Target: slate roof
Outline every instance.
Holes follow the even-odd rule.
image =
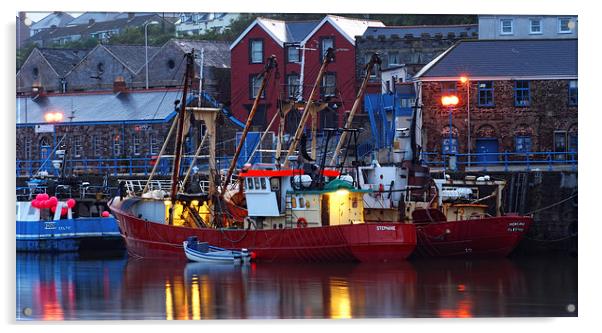
[[[54,12],[46,16],[36,23],[32,24],[31,29],[35,30],[40,29],[44,29],[51,28],[53,25],[57,27],[62,27],[66,25],[73,20],[73,17],[67,13],[63,12]]]
[[[400,38],[403,38],[407,35],[411,35],[418,38],[423,34],[427,34],[434,36],[437,34],[441,34],[444,38],[448,36],[448,34],[453,33],[455,37],[460,37],[462,33],[466,33],[469,38],[474,34],[478,34],[478,24],[469,24],[467,25],[433,25],[411,26],[398,26],[376,27],[370,27],[363,33],[362,37],[372,36],[377,37],[383,34],[386,38],[390,38],[392,35],[396,35]]]
[[[86,49],[45,48],[39,48],[39,50],[58,75],[62,77],[66,74],[73,68],[87,55],[90,50]]]
[[[159,15],[151,14],[152,15],[136,16],[132,19],[124,18],[101,22],[96,22],[90,25],[86,24],[44,30],[36,34],[29,39],[34,40],[43,40],[65,36],[80,35],[87,37],[91,34],[98,32],[123,29],[129,27],[138,27],[144,25],[147,21],[156,20],[160,22],[161,18]],[[166,24],[173,24],[166,20],[165,20]]]
[[[16,97],[17,119],[17,125],[45,123],[44,116],[46,112],[63,112],[65,122],[79,123],[84,122],[110,122],[168,120],[174,115],[174,100],[181,98],[181,92],[176,90],[168,91],[155,91],[135,92],[117,95],[110,92],[106,93],[80,94],[66,94],[46,96],[33,100],[29,97]],[[74,119],[68,119],[72,114]]]
[[[289,21],[285,23],[286,35],[286,42],[290,43],[302,41],[321,21]]]
[[[86,12],[79,16],[68,23],[68,26],[77,25],[83,25],[81,24],[87,25],[89,24],[89,20],[92,19],[96,22],[100,22],[109,21],[114,19],[121,14],[118,12]]]
[[[103,45],[107,50],[113,54],[128,67],[135,73],[137,73],[144,66],[145,62],[145,45]],[[159,51],[160,47],[148,46],[148,57],[149,59]]]
[[[229,43],[220,41],[190,40],[171,39],[173,40],[169,41],[177,46],[184,52],[190,52],[194,47],[196,56],[194,61],[198,64],[200,64],[200,50],[204,48],[204,66],[219,68],[230,68],[230,58]]]
[[[471,77],[537,77],[541,76],[556,77],[561,76],[574,77],[578,76],[577,67],[577,39],[545,39],[537,40],[531,39],[529,40],[468,40],[460,41],[424,67],[414,78],[419,79],[424,79],[432,77],[458,77],[464,75]]]

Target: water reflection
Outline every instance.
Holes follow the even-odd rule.
[[[256,264],[241,266],[139,260],[129,260],[122,258],[89,260],[76,257],[54,256],[19,256],[17,263],[17,318],[51,320],[76,319],[156,319],[179,320],[256,318],[371,318],[396,317],[568,316],[577,315],[566,311],[567,304],[577,304],[576,258],[533,258],[472,261],[424,260],[391,264]],[[32,309],[29,315],[24,314],[27,308]]]

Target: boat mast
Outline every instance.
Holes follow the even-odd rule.
[[[345,141],[347,136],[347,132],[346,130],[350,128],[355,114],[360,105],[360,101],[365,91],[368,82],[370,77],[370,74],[375,64],[381,64],[381,60],[376,52],[372,56],[369,62],[365,68],[365,76],[358,92],[352,108],[348,117],[342,133],[333,154],[330,165],[335,165],[336,160]]]
[[[310,107],[313,102],[313,98],[317,88],[319,85],[326,70],[327,65],[334,60],[334,48],[329,48],[324,56],[323,62],[311,92],[308,99],[303,113],[288,151],[283,165],[286,169],[289,164],[289,158],[295,150],[298,144],[302,134],[308,117],[310,113]]]
[[[241,136],[239,144],[237,146],[234,156],[233,156],[223,184],[221,194],[225,193],[227,186],[229,183],[235,167],[242,148],[251,125],[262,95],[266,87],[267,83],[270,73],[273,68],[277,67],[277,64],[275,55],[273,55],[268,58],[266,65],[262,74],[263,75],[262,82],[249,115]]]
[[[190,77],[193,71],[193,66],[194,50],[193,51],[185,55],[187,64],[185,74],[182,100],[180,106],[180,110],[178,116],[178,125],[176,137],[175,150],[174,165],[172,174],[171,195],[171,199],[175,200],[178,190],[178,185],[180,162],[181,154],[182,150],[183,132],[185,120],[187,95],[189,82]],[[171,223],[171,213],[170,215],[170,225]]]

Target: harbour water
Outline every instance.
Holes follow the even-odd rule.
[[[528,317],[577,316],[577,259],[569,256],[523,256],[511,258],[478,260],[448,260],[414,259],[400,263],[372,264],[295,264],[253,263],[247,266],[220,265],[128,259],[124,254],[99,257],[86,257],[75,254],[47,255],[18,253],[17,258],[16,320],[120,320],[143,319],[192,320],[199,319],[356,318],[471,317]]]

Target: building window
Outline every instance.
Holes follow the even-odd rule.
[[[333,38],[323,38],[321,39],[320,48],[320,61],[323,62],[324,58],[325,55],[329,48],[333,48],[334,50],[334,42]]]
[[[154,155],[158,154],[159,150],[159,143],[156,137],[156,136],[151,134],[149,140],[149,151],[150,155]]]
[[[253,63],[263,63],[263,40],[259,39],[253,39],[251,40],[250,41],[250,62]]]
[[[102,156],[102,141],[100,136],[97,135],[93,137],[93,157],[96,158],[101,158]]]
[[[532,151],[532,141],[530,136],[516,136],[515,139],[515,151],[518,153],[527,153]]]
[[[529,106],[530,100],[530,96],[529,81],[515,81],[515,106],[526,107],[524,106]]]
[[[530,33],[533,34],[542,34],[541,21],[540,19],[530,19]]]
[[[379,79],[377,79],[377,67],[378,66],[374,65],[370,73],[370,81],[379,81]],[[370,62],[372,58],[372,54],[371,53],[365,55],[365,65],[367,66]],[[364,69],[365,71],[365,68]]]
[[[114,135],[112,146],[113,154],[115,157],[119,157],[121,154],[121,140],[120,135]]]
[[[261,84],[262,80],[262,76],[260,74],[256,75],[251,75],[249,79],[249,93],[250,99],[255,99],[260,89]],[[265,98],[265,89],[262,93],[261,98]]]
[[[569,133],[569,152],[575,154],[578,152],[578,138],[577,133]]]
[[[36,79],[38,78],[39,72],[38,68],[36,67],[35,66],[32,70],[33,78]]]
[[[457,154],[458,150],[458,143],[457,138],[453,137],[451,139],[448,137],[444,137],[442,140],[442,153],[445,154]]]
[[[83,148],[81,136],[74,136],[73,139],[73,148],[72,146],[73,155],[76,159],[77,158],[81,157],[83,152]]]
[[[494,98],[493,81],[483,81],[478,83],[478,105],[481,106],[494,106]]]
[[[571,80],[569,81],[568,90],[568,101],[569,105],[576,106],[578,103],[578,81],[576,80]]]
[[[170,70],[171,69],[175,68],[175,61],[173,59],[169,59],[167,62],[167,66]]]
[[[398,52],[390,52],[388,55],[388,62],[389,66],[398,65],[402,64],[401,63],[400,59],[399,54]]]
[[[511,19],[501,19],[500,22],[500,33],[503,35],[509,35],[513,34],[513,20]]]
[[[554,131],[554,152],[559,153],[565,153],[567,150],[567,132],[565,131]],[[564,154],[554,154],[554,159],[557,160],[562,160],[565,158]]]
[[[456,94],[457,92],[457,86],[456,82],[452,81],[450,82],[441,82],[441,89],[442,95]]]
[[[287,76],[287,97],[295,99],[299,97],[300,89],[299,75],[295,74],[292,74]]]
[[[25,159],[27,160],[31,160],[32,152],[32,139],[28,138],[25,142]]]
[[[139,135],[137,134],[133,134],[132,137],[132,152],[135,156],[139,156],[141,152],[141,140]]]
[[[332,97],[336,95],[336,74],[334,73],[327,73],[322,77],[321,92],[321,96],[324,97]]]
[[[570,33],[572,32],[571,25],[571,19],[569,18],[559,18],[558,21],[558,32],[561,33]]]
[[[296,63],[300,62],[300,59],[298,46],[289,46],[287,49],[287,61],[290,63]]]

